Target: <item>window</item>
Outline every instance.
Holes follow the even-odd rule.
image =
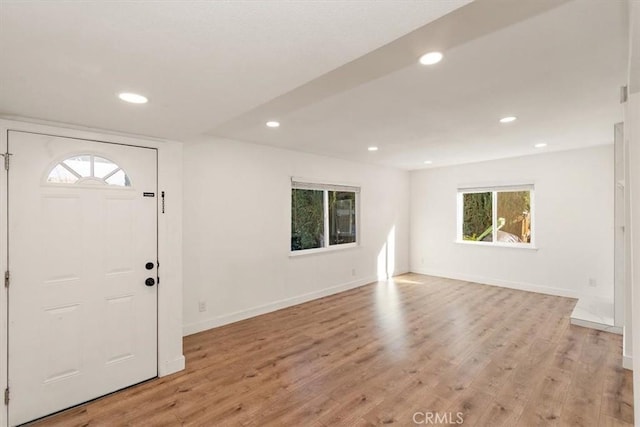
[[[116,164],[110,160],[102,157],[89,154],[81,154],[72,156],[57,164],[53,168],[49,173],[47,177],[47,182],[57,184],[105,184],[111,186],[130,187],[131,183],[127,174]]]
[[[291,252],[320,250],[339,247],[357,246],[357,216],[359,187],[302,182],[292,180],[291,203]]]
[[[458,241],[476,243],[480,244],[531,247],[533,242],[532,228],[533,200],[534,193],[533,185],[523,185],[525,186],[458,189]]]

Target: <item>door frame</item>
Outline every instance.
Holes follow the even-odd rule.
[[[182,179],[182,144],[174,141],[120,135],[83,128],[69,128],[50,123],[36,123],[0,118],[0,153],[6,153],[7,149],[9,131],[19,131],[109,143],[157,149],[157,184],[159,200],[158,207],[158,259],[160,263],[158,274],[161,280],[158,286],[158,377],[166,376],[184,369],[185,363],[182,348]],[[0,390],[2,394],[0,404],[4,404],[4,391],[7,387],[8,363],[8,318],[7,289],[3,285],[0,294]],[[0,272],[4,273],[7,269],[8,231],[8,174],[0,160]],[[0,426],[6,426],[8,422],[8,406],[4,406],[4,410],[0,410]]]

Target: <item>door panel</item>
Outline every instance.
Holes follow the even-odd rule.
[[[145,286],[146,277],[157,278],[157,269],[145,270],[145,263],[157,261],[157,197],[145,197],[142,193],[156,193],[156,150],[51,136],[10,131],[8,142],[12,158],[8,181],[9,219],[9,269],[11,273],[9,292],[9,385],[11,392],[9,407],[9,424],[20,424],[81,403],[139,382],[157,376],[157,286]]]

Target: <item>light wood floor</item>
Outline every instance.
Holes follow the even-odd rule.
[[[414,425],[413,417],[424,423],[426,411],[455,422],[457,412],[461,412],[466,426],[534,426],[538,425],[629,426],[633,424],[632,373],[621,368],[621,336],[569,325],[569,317],[576,300],[411,274],[286,309],[184,338],[187,369],[179,374],[157,379],[73,409],[37,423],[41,426],[193,425],[198,426],[315,426]]]

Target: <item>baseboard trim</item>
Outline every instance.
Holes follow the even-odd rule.
[[[557,296],[579,299],[584,296],[578,292],[559,288],[516,282],[492,279],[484,277],[452,273],[445,273],[421,269],[411,269],[414,273],[465,281],[491,286],[495,286],[525,291]],[[622,335],[622,327],[590,321],[571,317],[571,324]]]
[[[596,322],[589,321],[571,317],[571,324],[574,325],[593,329],[617,334],[622,335],[622,328],[617,326],[609,325]]]
[[[578,299],[583,295],[574,291],[564,289],[531,284],[493,279],[479,276],[454,273],[446,273],[422,269],[410,269],[414,273],[421,274],[464,281],[486,285],[495,286],[513,289],[544,294]]]
[[[181,355],[180,357],[164,363],[159,366],[159,377],[163,377],[181,371],[185,369],[186,363],[184,355]]]
[[[629,370],[633,370],[633,361],[632,357],[624,355],[623,354],[622,364],[623,368]]]
[[[349,290],[374,282],[379,281],[375,275],[354,281],[327,288],[317,291],[277,301],[256,307],[192,323],[183,325],[183,336],[187,336],[210,329],[243,320],[296,305],[306,302]]]

